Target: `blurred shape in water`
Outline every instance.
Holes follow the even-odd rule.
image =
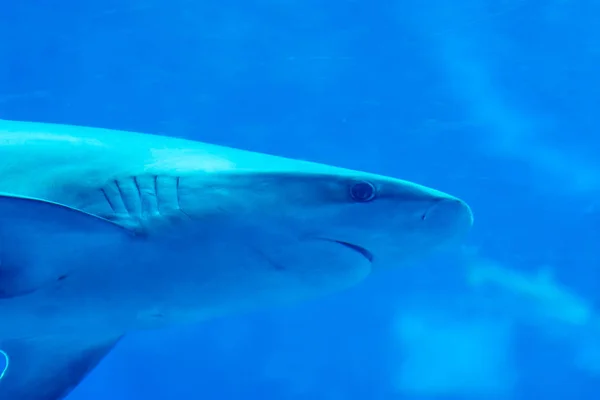
[[[561,325],[582,326],[589,325],[594,316],[589,304],[579,295],[556,280],[549,268],[543,268],[533,274],[529,274],[516,270],[507,268],[498,263],[491,260],[481,258],[469,263],[468,282],[475,290],[486,290],[487,296],[495,294],[495,299],[508,301],[519,307],[519,314],[524,313],[528,321],[553,321]]]
[[[544,336],[567,343],[575,353],[574,365],[588,373],[600,374],[600,320],[589,300],[580,295],[573,289],[565,285],[555,278],[550,268],[542,268],[533,274],[509,268],[495,261],[471,254],[467,262],[468,269],[467,276],[468,284],[474,289],[479,303],[488,310],[499,313],[504,317],[508,316],[516,322],[531,326]]]
[[[499,396],[509,394],[515,381],[515,377],[511,354],[511,325],[493,320],[465,320],[427,310],[418,310],[411,312],[402,312],[396,321],[394,334],[400,344],[403,360],[397,371],[394,384],[397,391],[405,394],[422,395]]]
[[[469,0],[458,3],[435,0],[427,0],[428,7],[422,7],[423,1],[411,9],[410,18],[406,15],[404,3],[399,2],[402,13],[397,17],[411,24],[414,30],[427,41],[431,49],[433,58],[437,59],[457,100],[461,102],[468,114],[468,119],[461,122],[473,132],[470,137],[481,150],[495,157],[514,159],[530,167],[533,174],[529,182],[541,189],[555,191],[559,187],[564,192],[576,195],[586,195],[600,190],[599,165],[593,160],[551,144],[547,139],[553,133],[560,129],[556,116],[548,113],[537,113],[512,91],[506,90],[505,71],[506,65],[515,61],[503,57],[504,53],[514,58],[513,43],[493,30],[495,19],[518,11],[525,2],[486,2]],[[536,87],[531,83],[526,83],[527,87]]]

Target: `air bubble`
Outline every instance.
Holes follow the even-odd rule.
[[[9,358],[7,353],[0,349],[0,380],[2,380],[6,374],[9,364]]]

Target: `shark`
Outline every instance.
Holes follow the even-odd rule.
[[[415,262],[431,252],[461,240],[473,224],[472,210],[463,200],[440,191],[408,181],[311,162],[286,158],[166,136],[70,125],[0,120],[0,357],[5,359],[3,371],[0,363],[0,400],[63,400],[129,332],[203,321],[260,307],[282,305],[350,288],[378,271]]]

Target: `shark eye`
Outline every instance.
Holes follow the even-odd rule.
[[[376,194],[376,190],[375,186],[371,183],[366,181],[361,181],[353,184],[350,188],[350,195],[353,200],[357,202],[367,202],[371,201],[375,198]]]

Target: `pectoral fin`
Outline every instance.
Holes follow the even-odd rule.
[[[41,200],[4,194],[0,194],[0,299],[23,295],[32,292],[64,275],[65,269],[73,266],[63,262],[66,253],[72,257],[79,254],[83,257],[92,244],[97,248],[104,243],[111,245],[130,236],[130,232],[111,222],[76,209],[59,204]]]
[[[65,398],[85,377],[117,343],[121,336],[107,338],[83,340],[82,338],[39,338],[23,340],[12,340],[0,341],[0,357],[6,356],[5,369],[3,374],[0,366],[0,400],[60,400]]]

